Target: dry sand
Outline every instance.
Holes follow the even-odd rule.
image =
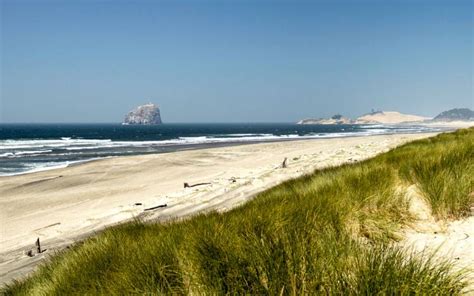
[[[474,125],[474,121],[425,121],[426,122],[416,123],[417,125],[421,125],[438,128],[457,128],[455,129],[462,128],[466,128],[473,127]]]
[[[135,217],[164,220],[172,218],[188,216],[206,210],[224,211],[243,203],[259,192],[283,181],[311,172],[316,169],[369,158],[409,141],[430,136],[434,134],[400,134],[379,136],[293,141],[245,145],[149,155],[105,159],[66,168],[23,175],[0,178],[0,219],[1,227],[0,258],[0,284],[27,274],[49,254],[110,225]],[[39,237],[47,251],[31,258],[24,253],[34,248],[34,241]],[[190,184],[207,182],[211,184],[189,188],[183,188],[184,181]],[[167,207],[149,211],[143,209],[167,203]],[[281,163],[286,156],[288,160],[288,168],[281,168]]]
[[[426,254],[434,254],[435,258],[449,261],[454,264],[455,270],[464,270],[468,279],[470,284],[468,288],[474,296],[474,212],[471,216],[461,220],[451,220],[449,221],[437,220],[433,217],[431,209],[428,203],[418,189],[412,185],[407,191],[407,197],[410,201],[410,211],[416,219],[410,226],[405,228],[402,235],[403,239],[398,243],[410,252],[418,252]]]

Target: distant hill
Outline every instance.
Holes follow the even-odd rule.
[[[436,121],[474,121],[474,111],[471,110],[467,108],[456,108],[446,111],[445,111],[436,116],[433,120]]]
[[[385,124],[394,124],[410,122],[420,122],[429,119],[425,117],[415,115],[405,114],[393,111],[377,111],[362,116],[356,119],[355,124],[374,124],[378,123]]]
[[[343,116],[339,114],[337,114],[329,118],[309,119],[303,119],[296,123],[299,124],[320,124],[324,125],[341,124],[351,124],[352,120]]]
[[[335,115],[330,118],[308,119],[301,120],[296,124],[320,124],[324,125],[343,124],[395,124],[413,122],[421,122],[430,119],[430,118],[420,116],[416,115],[404,114],[394,111],[375,111],[361,116],[355,120],[350,119],[338,114]]]

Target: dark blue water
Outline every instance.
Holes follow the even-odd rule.
[[[66,166],[70,164],[94,159],[114,156],[169,152],[178,150],[214,146],[270,141],[357,136],[376,134],[384,134],[434,131],[435,129],[418,126],[349,125],[304,125],[277,123],[255,124],[166,124],[155,126],[143,126],[112,124],[0,124],[0,175],[10,175]]]

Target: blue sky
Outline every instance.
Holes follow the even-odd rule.
[[[259,1],[17,1],[1,0],[1,81],[0,122],[120,122],[126,112],[133,107],[150,101],[160,105],[164,122],[290,122],[309,117],[323,117],[339,113],[354,117],[374,109],[392,110],[429,116],[454,107],[474,107],[473,86],[473,1]]]

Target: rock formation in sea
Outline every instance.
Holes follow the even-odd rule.
[[[160,113],[159,107],[151,103],[146,104],[137,107],[133,110],[128,113],[125,117],[123,124],[138,125],[154,125],[162,123]]]
[[[337,114],[329,118],[309,119],[303,119],[296,123],[299,124],[319,124],[323,125],[340,124],[351,124],[352,120],[343,116],[339,114]]]
[[[445,111],[436,116],[433,120],[436,121],[474,121],[474,111],[467,108],[457,108],[446,111]]]

